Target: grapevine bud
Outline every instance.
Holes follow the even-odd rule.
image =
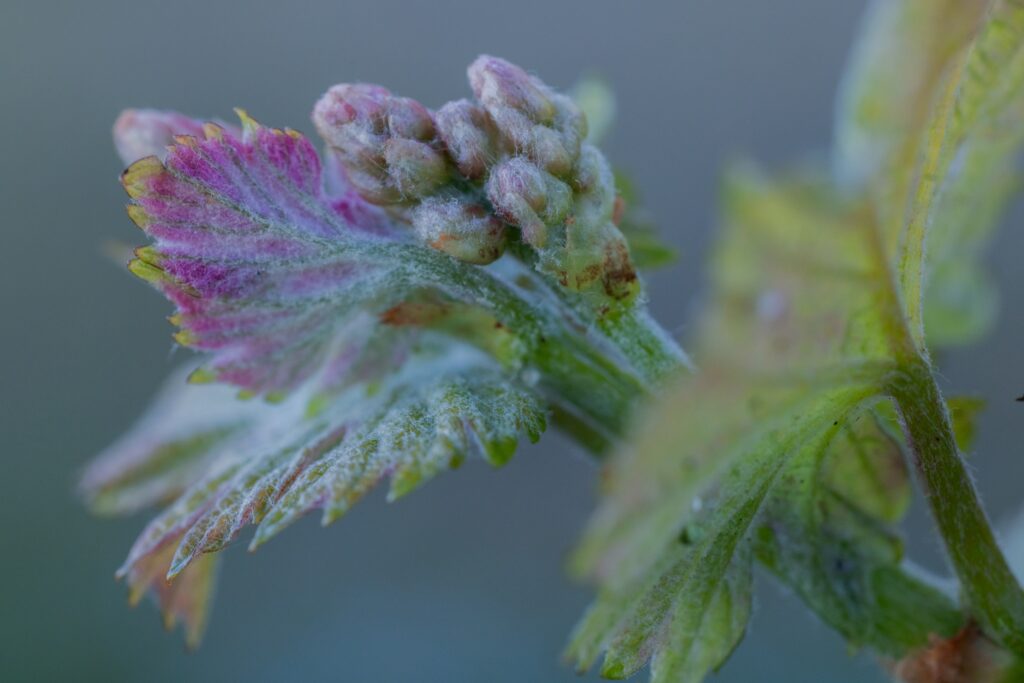
[[[413,226],[418,236],[429,245],[462,261],[482,265],[491,263],[502,255],[505,244],[505,227],[501,220],[489,213],[485,207],[465,197],[444,198],[439,196],[426,198],[413,212]]]
[[[598,277],[607,295],[613,299],[629,300],[639,292],[639,282],[630,256],[627,242],[614,223],[616,192],[613,172],[602,154],[593,145],[583,145],[577,166],[575,179],[576,191],[572,220],[566,223],[566,243],[570,250],[565,260],[565,277],[568,284],[579,289],[585,288]]]
[[[411,201],[430,193],[448,179],[445,156],[434,147],[435,128],[430,112],[412,99],[394,96],[384,87],[362,84],[334,85],[314,107],[313,120],[320,134],[336,151],[354,186],[369,201],[380,204],[389,204]]]
[[[520,227],[524,240],[536,248],[543,247],[547,241],[547,227],[563,220],[572,206],[572,192],[569,186],[551,174],[541,169],[524,157],[511,157],[493,168],[487,184],[487,195],[498,214],[507,221]]]
[[[431,193],[446,181],[448,173],[446,161],[437,151],[427,144],[419,141],[393,137],[384,144],[384,158],[390,182],[400,195],[402,199],[423,197]]]
[[[443,140],[451,157],[463,175],[471,179],[479,179],[486,173],[488,165],[497,157],[496,132],[486,111],[466,100],[458,100],[444,105],[436,113],[436,123],[439,137]]]
[[[564,177],[570,174],[580,150],[580,145],[586,134],[586,120],[582,112],[569,98],[554,92],[543,83],[507,61],[485,55],[478,58],[469,68],[469,80],[475,95],[491,117],[509,147],[515,151],[524,153],[539,166],[550,173]]]
[[[576,191],[576,200],[574,212],[578,221],[588,225],[603,222],[613,222],[613,215],[615,211],[616,192],[614,175],[604,156],[594,147],[588,144],[582,147],[573,183]]]
[[[507,107],[518,111],[539,123],[549,124],[553,121],[556,109],[551,99],[551,92],[540,80],[530,76],[521,68],[502,59],[481,54],[468,69],[470,85],[477,99],[488,109]]]

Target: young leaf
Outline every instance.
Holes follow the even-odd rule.
[[[934,633],[951,636],[963,626],[963,615],[947,595],[901,567],[902,544],[894,530],[885,523],[899,521],[909,501],[908,481],[901,462],[902,452],[878,423],[879,406],[865,406],[817,450],[806,450],[789,462],[765,505],[763,521],[754,535],[756,553],[760,562],[791,588],[826,622],[855,647],[867,645],[881,653],[899,657],[910,650],[925,646]]]
[[[164,548],[140,560],[125,573],[125,579],[129,587],[129,602],[134,607],[148,592],[152,594],[162,613],[166,630],[172,630],[180,620],[184,628],[186,645],[190,650],[198,647],[204,634],[213,597],[220,557],[215,555],[204,555],[186,569],[173,581],[167,580],[166,571],[176,545],[169,543]]]
[[[172,374],[149,408],[132,429],[97,457],[83,473],[79,486],[90,507],[99,514],[129,514],[173,498],[200,478],[215,458],[215,453],[233,438],[252,429],[274,415],[271,407],[261,402],[235,400],[234,391],[225,386],[202,386],[186,383],[186,378],[195,371],[190,365]]]
[[[656,677],[658,662],[672,662],[673,675],[685,672],[694,682],[721,663],[721,658],[702,658],[700,650],[727,655],[736,639],[735,631],[707,632],[702,650],[676,649],[668,627],[654,628],[669,612],[678,623],[700,624],[717,585],[685,584],[665,573],[665,556],[694,530],[700,537],[695,563],[715,582],[725,575],[771,489],[789,461],[819,457],[865,401],[879,393],[892,363],[884,342],[886,316],[877,306],[884,281],[874,278],[870,246],[859,243],[854,228],[855,212],[818,185],[800,179],[773,186],[750,173],[735,174],[727,194],[730,228],[716,256],[716,289],[700,330],[699,373],[684,380],[660,400],[636,426],[632,445],[610,464],[607,495],[574,559],[576,571],[596,577],[605,587],[592,616],[585,619],[569,652],[585,667],[601,648],[610,648],[606,666],[629,673],[655,652],[665,651],[651,662]],[[637,584],[679,589],[657,599]],[[715,529],[730,530],[738,536],[716,537]],[[678,610],[659,606],[679,599]],[[632,634],[617,646],[618,634]]]
[[[919,344],[924,337],[927,312],[939,327],[937,342],[953,342],[974,339],[991,319],[991,305],[986,298],[986,278],[966,256],[976,256],[998,218],[1012,184],[1014,159],[1024,140],[1024,128],[1017,124],[1024,111],[1024,7],[1014,0],[994,0],[967,48],[949,60],[923,134],[917,140],[917,164],[912,169],[917,180],[909,196],[907,219],[898,218],[900,245],[897,260],[909,327]]]
[[[770,184],[752,175],[733,175],[725,196],[728,230],[714,260],[712,295],[698,325],[698,376],[683,379],[636,425],[633,442],[609,464],[606,496],[576,557],[575,567],[603,583],[601,596],[572,651],[585,665],[602,649],[632,672],[657,648],[670,649],[660,625],[668,612],[652,586],[660,586],[672,540],[720,524],[734,513],[716,494],[734,468],[765,460],[781,469],[747,488],[765,492],[753,540],[758,559],[791,585],[811,608],[854,643],[899,657],[928,646],[933,632],[952,638],[966,623],[961,612],[943,593],[902,566],[900,546],[888,525],[899,520],[907,506],[907,480],[884,397],[891,397],[965,593],[967,607],[988,637],[1021,654],[1024,603],[989,530],[954,443],[954,425],[935,383],[925,348],[922,311],[930,311],[928,338],[945,344],[974,337],[982,329],[991,306],[977,276],[979,250],[1007,195],[1008,164],[1024,130],[1013,122],[1019,118],[1024,12],[1016,2],[877,2],[845,86],[835,158],[839,187],[806,175]],[[618,632],[630,647],[614,649]],[[690,606],[699,616],[707,605]]]
[[[345,353],[345,326],[364,309],[379,313],[399,303],[413,288],[431,284],[454,295],[461,281],[448,260],[427,250],[410,248],[383,215],[355,197],[334,206],[323,191],[319,160],[311,145],[297,133],[264,128],[243,115],[242,138],[215,126],[207,126],[205,139],[181,136],[163,163],[150,156],[136,162],[123,174],[122,182],[133,201],[128,214],[156,243],[138,250],[130,266],[133,273],[159,287],[177,306],[178,343],[214,354],[203,375],[230,382],[252,393],[287,393]]]
[[[911,484],[901,437],[898,432],[897,419],[889,402],[880,402],[862,414],[853,422],[844,426],[815,470],[815,478],[821,478],[820,485],[827,488],[847,505],[874,519],[887,523],[897,523],[903,518],[911,499]]]
[[[544,406],[532,392],[509,381],[495,363],[476,350],[440,342],[432,352],[422,351],[406,363],[401,372],[373,385],[357,384],[320,404],[317,414],[308,413],[309,396],[302,393],[271,409],[264,405],[262,418],[208,446],[204,476],[194,480],[142,533],[119,572],[135,586],[156,585],[155,566],[161,563],[159,576],[177,580],[203,555],[231,543],[247,524],[259,524],[253,548],[266,541],[299,516],[315,508],[324,509],[324,523],[335,520],[382,479],[391,478],[390,500],[400,497],[439,472],[459,464],[468,455],[479,455],[498,467],[510,458],[521,433],[536,441],[545,426]],[[148,425],[159,424],[165,418],[183,424],[159,402],[134,432],[143,435]],[[93,476],[99,490],[117,490],[124,482],[116,468],[106,468],[115,476],[109,481]],[[150,462],[162,459],[158,449],[150,455]],[[188,394],[209,389],[190,387]]]
[[[987,0],[873,0],[869,5],[840,87],[833,153],[833,165],[839,187],[853,195],[868,191],[879,204],[884,223],[901,219],[909,193],[920,134],[932,110],[935,92],[949,62],[971,39],[986,9]]]

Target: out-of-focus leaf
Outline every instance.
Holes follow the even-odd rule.
[[[689,619],[688,635],[708,639],[725,654],[735,634],[699,626],[710,603],[698,601],[725,577],[730,560],[701,560],[717,577],[710,583],[691,583],[681,544],[706,533],[731,556],[746,547],[715,534],[737,514],[725,495],[732,471],[764,462],[766,468],[744,484],[758,502],[743,528],[759,559],[848,641],[897,658],[930,646],[934,637],[952,638],[967,623],[961,608],[905,564],[895,526],[908,506],[910,488],[889,398],[912,359],[927,368],[924,317],[929,341],[940,344],[972,339],[984,329],[994,307],[979,265],[982,248],[1011,188],[1010,163],[1024,134],[1024,4],[1009,0],[880,0],[874,4],[842,93],[834,159],[836,183],[814,172],[769,183],[750,173],[731,174],[725,194],[727,228],[712,265],[713,288],[696,330],[698,375],[682,379],[637,421],[631,442],[607,465],[605,497],[574,560],[574,569],[602,584],[597,603],[569,650],[584,668],[606,649],[605,672],[631,674],[653,655],[652,674],[660,654],[674,651],[681,661],[694,663],[686,640],[672,642],[669,624]],[[1017,643],[1008,613],[974,601],[970,605],[989,637]],[[679,680],[699,681],[712,666],[698,665]],[[961,425],[957,439],[966,445],[970,430]]]
[[[833,152],[833,162],[839,186],[850,193],[866,190],[874,194],[886,219],[892,219],[904,209],[910,188],[920,134],[932,110],[935,92],[948,64],[971,38],[988,4],[986,0],[872,0],[865,16],[840,89]]]
[[[818,450],[804,450],[787,465],[765,506],[764,518],[754,535],[756,553],[760,562],[801,596],[814,611],[853,646],[868,646],[884,654],[898,656],[927,644],[934,633],[950,636],[964,624],[961,612],[948,596],[901,569],[902,543],[884,523],[900,520],[909,502],[909,487],[899,448],[880,423],[879,406],[868,406],[843,425],[836,425],[831,441]],[[891,480],[880,480],[889,473]]]
[[[994,310],[986,276],[976,263],[1014,183],[1013,163],[1024,139],[1024,128],[1017,123],[1024,114],[1024,8],[1015,0],[992,0],[975,32],[968,31],[966,47],[947,60],[927,120],[914,140],[916,152],[913,166],[904,167],[904,174],[914,178],[905,209],[892,219],[890,235],[899,245],[896,261],[910,330],[920,346],[926,333],[933,344],[949,344],[972,340],[985,331]],[[974,28],[974,23],[964,20],[959,26],[950,23],[947,32]],[[969,10],[975,0],[958,5]],[[935,331],[926,328],[930,315]]]
[[[587,141],[595,145],[600,145],[606,138],[615,122],[617,106],[614,92],[606,80],[596,75],[590,75],[577,82],[568,94],[582,110],[586,118],[587,124]]]
[[[148,593],[152,593],[163,615],[165,628],[172,630],[180,620],[185,632],[186,645],[191,649],[197,648],[203,636],[212,602],[220,558],[215,555],[205,555],[189,566],[173,581],[166,579],[167,569],[175,548],[174,543],[168,543],[164,547],[140,560],[126,572],[125,578],[129,588],[129,602],[134,606]]]
[[[947,402],[958,447],[962,453],[969,454],[973,447],[977,434],[977,418],[986,405],[984,398],[968,396],[955,396],[949,398]]]
[[[855,231],[855,212],[814,182],[797,179],[772,185],[749,171],[735,174],[726,194],[729,229],[716,255],[715,290],[699,329],[698,372],[664,395],[637,424],[630,446],[608,465],[606,497],[573,560],[575,572],[596,578],[604,586],[591,616],[585,619],[569,653],[584,668],[607,648],[605,671],[630,673],[653,654],[652,671],[657,677],[658,662],[673,661],[667,670],[695,681],[719,665],[738,639],[736,630],[700,626],[709,602],[691,601],[681,595],[712,596],[762,505],[790,460],[805,452],[818,459],[837,433],[859,429],[848,419],[879,392],[891,360],[884,340],[885,314],[877,307],[883,282],[872,276],[877,264]],[[671,571],[663,562],[692,531],[716,549],[714,562],[694,551],[701,578],[679,579],[693,568]],[[655,628],[666,619],[686,624],[701,646],[691,652],[670,640],[670,628]],[[736,535],[715,542],[716,528]],[[738,528],[730,522],[738,514],[744,523]],[[729,484],[740,472],[742,484]]]
[[[822,484],[848,504],[870,517],[886,522],[898,522],[904,515],[910,503],[912,491],[910,479],[894,413],[889,402],[881,402],[857,417],[855,421],[844,425],[831,444],[827,455],[820,464]]]
[[[173,374],[145,414],[133,428],[94,460],[82,475],[80,489],[93,510],[103,514],[129,514],[177,496],[201,476],[228,440],[270,418],[273,412],[264,402],[235,400],[235,392],[226,386],[202,387],[186,383],[186,378],[195,368],[188,366]]]
[[[626,238],[634,261],[639,269],[647,271],[665,267],[675,262],[679,256],[677,250],[663,241],[653,220],[644,209],[638,193],[634,185],[627,175],[621,172],[616,172],[616,186],[619,193],[617,215],[619,229]]]
[[[996,308],[996,295],[980,259],[1016,181],[1011,165],[1021,141],[1020,127],[1007,124],[1024,109],[1017,71],[1024,69],[1024,58],[1017,54],[1022,22],[1014,2],[974,0],[876,0],[872,5],[844,82],[840,99],[834,159],[840,184],[846,191],[868,190],[892,250],[902,241],[910,251],[900,266],[912,319],[921,318],[930,343],[935,346],[960,345],[974,341],[990,327]],[[927,253],[920,245],[927,229]]]

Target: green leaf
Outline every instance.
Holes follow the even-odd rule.
[[[949,60],[935,96],[935,103],[917,144],[916,164],[906,220],[900,220],[899,276],[911,333],[920,344],[929,315],[937,327],[935,343],[954,343],[972,340],[985,330],[992,317],[991,298],[986,299],[987,281],[981,271],[972,269],[1014,184],[1013,162],[1024,138],[1024,127],[1016,124],[1024,113],[1024,8],[1015,0],[994,0],[968,47]]]
[[[716,255],[716,288],[699,330],[698,374],[684,379],[652,406],[634,429],[631,445],[609,464],[607,494],[572,562],[576,573],[595,578],[604,586],[596,606],[583,623],[569,650],[580,666],[587,667],[602,648],[608,649],[604,672],[630,674],[650,656],[656,680],[698,680],[721,663],[738,638],[737,629],[713,627],[722,619],[709,609],[728,570],[749,550],[744,539],[780,474],[792,459],[818,458],[837,435],[868,437],[847,421],[863,402],[877,396],[891,364],[884,338],[886,315],[876,309],[881,283],[872,276],[871,254],[857,239],[842,201],[819,185],[799,178],[773,185],[752,172],[735,173],[726,195],[729,229]],[[699,537],[694,549],[674,562],[669,561],[684,538]],[[692,646],[669,636],[674,630],[695,636]]]
[[[654,566],[640,578],[604,592],[578,627],[566,653],[582,671],[590,667],[602,649],[607,649],[601,675],[612,678],[626,678],[652,658],[652,679],[656,681],[692,680],[719,666],[743,635],[750,612],[750,552],[744,536],[765,492],[757,487],[762,486],[763,472],[738,472],[731,477],[731,486],[724,491],[723,509],[729,509],[716,520],[717,526],[703,530],[701,538],[695,545],[683,540],[670,544]]]
[[[743,528],[757,558],[853,644],[897,658],[930,646],[935,633],[950,638],[966,623],[962,608],[904,561],[896,527],[909,505],[910,489],[904,454],[909,437],[937,519],[972,611],[989,637],[1011,648],[1019,646],[1019,589],[1008,578],[954,445],[954,427],[962,448],[969,440],[972,409],[951,404],[953,420],[939,394],[923,342],[925,317],[929,339],[939,345],[967,341],[984,331],[995,307],[979,264],[987,238],[1016,180],[1009,167],[1022,136],[1024,65],[1024,6],[1017,2],[896,0],[874,4],[841,96],[832,179],[814,167],[772,182],[746,169],[730,174],[724,195],[726,230],[713,261],[711,293],[696,326],[698,375],[682,379],[636,422],[629,442],[606,467],[604,498],[573,561],[574,570],[602,585],[596,605],[581,626],[569,652],[585,667],[606,649],[605,673],[629,675],[651,657],[677,657],[679,680],[698,681],[722,660],[695,656],[688,640],[669,638],[670,624],[689,619],[683,632],[705,638],[726,655],[734,632],[702,626],[718,584],[747,546],[725,533],[738,511],[727,495],[731,474],[746,467],[755,474],[743,484],[758,506]],[[693,579],[690,554],[677,548],[697,538],[696,563],[716,573],[708,583]],[[975,529],[971,539],[957,529],[957,518]],[[701,554],[705,542],[717,546],[715,560]],[[997,585],[1005,591],[1006,606],[991,599]]]
[[[950,637],[964,624],[961,612],[945,594],[901,568],[902,543],[883,522],[899,520],[910,498],[904,469],[890,483],[879,478],[891,464],[887,462],[876,471],[863,458],[901,457],[898,445],[884,440],[875,451],[870,445],[885,429],[878,424],[877,408],[868,407],[837,430],[833,438],[817,450],[806,450],[788,464],[766,505],[764,520],[755,535],[758,560],[791,588],[824,620],[853,646],[869,646],[885,655],[900,656],[912,649],[925,646],[934,633]],[[854,455],[858,469],[837,470],[836,465]],[[897,489],[890,499],[884,494]]]
[[[934,94],[948,64],[970,39],[988,3],[984,0],[873,0],[864,19],[840,87],[833,153],[833,163],[839,186],[850,193],[869,192],[878,204],[885,224],[901,218],[909,193],[920,134],[932,110]]]
[[[890,403],[880,402],[843,427],[830,446],[827,455],[820,464],[821,486],[826,487],[835,495],[867,516],[884,522],[895,523],[902,519],[911,501],[911,484],[895,414]]]

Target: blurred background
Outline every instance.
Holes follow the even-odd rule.
[[[0,7],[0,278],[0,428],[4,453],[0,497],[0,680],[73,681],[572,681],[578,678],[559,662],[560,649],[591,594],[564,578],[562,563],[595,500],[595,466],[554,433],[497,473],[476,461],[391,507],[377,494],[326,531],[308,519],[251,557],[241,544],[229,549],[206,641],[198,652],[186,654],[179,634],[165,635],[152,605],[130,610],[113,574],[145,519],[92,519],[74,498],[74,480],[86,461],[130,424],[165,375],[185,356],[172,348],[165,301],[103,256],[104,242],[142,239],[126,217],[109,128],[120,109],[130,106],[173,108],[199,116],[227,118],[240,105],[264,123],[312,132],[307,115],[320,92],[338,81],[375,81],[432,106],[469,93],[463,69],[481,51],[507,57],[563,89],[589,71],[608,78],[620,98],[617,126],[605,148],[614,163],[631,173],[668,240],[682,251],[679,263],[649,279],[655,315],[685,339],[715,221],[717,180],[723,164],[743,154],[775,167],[823,150],[829,142],[834,91],[864,3],[850,0],[600,1],[251,0],[231,5],[207,1],[2,0]],[[1006,303],[998,328],[985,343],[941,359],[946,390],[983,396],[989,401],[973,465],[990,511],[999,520],[1010,518],[1021,498],[1023,405],[1012,401],[1024,388],[1020,267],[1024,230],[1004,230],[990,260]],[[755,618],[744,643],[715,681],[883,681],[872,660],[855,654],[768,580],[760,580]],[[910,552],[924,564],[941,568],[941,554],[920,508],[909,522]]]

